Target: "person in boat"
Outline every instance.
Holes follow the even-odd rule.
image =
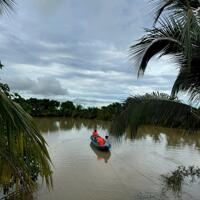
[[[99,137],[98,131],[95,129],[92,134],[92,136],[96,139],[98,137]]]
[[[107,134],[105,137],[105,143],[109,142],[109,139],[108,141],[109,136]]]
[[[108,140],[109,136],[107,134],[105,137],[105,140]]]
[[[97,136],[97,141],[100,146],[102,146],[106,143],[105,142],[104,138],[103,138],[99,136],[98,138]]]

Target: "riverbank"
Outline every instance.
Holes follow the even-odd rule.
[[[99,108],[97,107],[88,107],[86,108],[81,105],[77,105],[71,101],[60,102],[55,100],[43,99],[38,99],[34,98],[26,99],[22,98],[19,94],[12,99],[16,102],[21,105],[24,110],[34,117],[70,117],[75,118],[94,119],[110,121],[121,112],[122,108],[122,104],[120,103],[113,103],[107,106],[103,106]]]

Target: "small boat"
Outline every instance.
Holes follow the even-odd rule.
[[[94,153],[96,155],[96,159],[100,161],[100,160],[104,160],[105,163],[109,163],[108,162],[111,156],[111,154],[110,150],[106,151],[101,151],[96,148],[92,143],[91,141],[90,145],[91,149]]]
[[[96,138],[95,140],[93,136],[91,136],[90,139],[91,139],[91,143],[99,150],[104,151],[108,151],[111,147],[111,145],[109,141],[106,141],[104,145],[102,146],[100,146],[96,140]]]

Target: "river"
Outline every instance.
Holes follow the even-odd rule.
[[[139,128],[136,135],[132,136],[128,134],[124,136],[120,139],[116,139],[113,135],[109,137],[112,144],[112,148],[110,152],[101,152],[95,149],[90,143],[90,134],[96,127],[102,136],[108,133],[109,123],[92,120],[63,119],[61,118],[37,118],[36,122],[48,144],[48,149],[52,158],[54,175],[53,173],[54,189],[49,192],[45,186],[41,186],[35,195],[36,199],[43,200],[122,200],[134,200],[181,199],[185,200],[190,199],[200,199],[199,185],[198,181],[190,184],[183,184],[182,190],[177,193],[166,187],[166,185],[161,175],[166,175],[180,165],[189,166],[191,165],[200,166],[200,134],[190,135],[184,134],[179,130],[147,126]]]

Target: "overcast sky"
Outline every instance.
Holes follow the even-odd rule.
[[[0,75],[1,81],[8,83],[13,92],[18,92],[25,98],[33,97],[55,99],[63,101],[70,100],[86,105],[103,105],[118,101],[124,101],[129,95],[143,94],[148,92],[157,91],[164,92],[169,94],[174,80],[177,74],[177,67],[167,58],[152,60],[144,77],[137,79],[136,67],[128,59],[128,48],[132,44],[144,34],[143,27],[151,27],[153,19],[152,7],[148,4],[148,0],[38,0],[18,0],[15,8],[15,12],[8,16],[1,17],[0,22],[0,58],[5,67]]]

